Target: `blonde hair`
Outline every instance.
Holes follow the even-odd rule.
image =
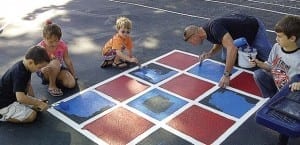
[[[199,27],[194,25],[190,25],[188,26],[184,29],[184,31],[183,36],[185,41],[186,41],[193,35],[198,32],[199,28]]]
[[[119,17],[116,21],[116,27],[115,25],[116,30],[120,30],[121,28],[130,29],[132,28],[132,21],[130,20],[126,17],[122,16],[123,17]]]

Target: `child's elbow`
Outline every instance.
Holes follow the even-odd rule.
[[[16,94],[16,98],[18,102],[22,103],[26,102],[27,97],[25,93],[23,92],[17,92]]]

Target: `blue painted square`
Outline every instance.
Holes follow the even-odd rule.
[[[78,123],[81,123],[96,115],[101,113],[106,110],[112,107],[116,104],[104,98],[98,94],[94,92],[90,91],[88,91],[75,97],[65,102],[61,102],[56,106],[54,108],[62,113],[67,116],[74,121]]]
[[[134,100],[128,103],[128,105],[139,110],[144,113],[158,120],[161,120],[173,113],[180,108],[186,104],[187,104],[187,102],[174,96],[162,91],[157,89],[153,89]]]
[[[221,89],[219,89],[208,96],[199,102],[201,103],[216,109],[230,115],[235,117],[238,118],[242,117],[245,113],[255,106],[258,101],[258,100],[255,99],[241,94],[230,90],[219,88]]]
[[[146,66],[142,66],[144,67],[135,70],[129,73],[144,80],[153,83],[151,84],[155,84],[172,76],[178,72],[173,70],[172,70],[156,64],[150,63],[152,64],[150,64]]]
[[[211,80],[215,82],[219,82],[219,81],[223,75],[225,67],[224,65],[217,63],[214,62],[209,60],[203,61],[201,65],[197,65],[190,69],[188,72],[198,76],[200,76],[207,79]],[[232,74],[236,72],[238,70],[236,69],[232,69]]]

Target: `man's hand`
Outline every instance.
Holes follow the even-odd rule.
[[[200,54],[198,58],[200,63],[201,64],[203,60],[210,58],[212,56],[211,53],[207,52],[202,52],[204,53]]]
[[[229,86],[230,78],[229,76],[222,76],[221,80],[219,82],[219,87],[223,88],[227,88],[225,87]]]

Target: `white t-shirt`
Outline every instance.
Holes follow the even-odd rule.
[[[285,84],[289,82],[292,77],[297,74],[300,74],[300,50],[299,48],[294,51],[288,52],[283,49],[277,42],[273,47],[269,55],[269,57],[267,63],[272,66],[270,67],[272,68],[271,72],[273,76],[274,81],[278,89],[282,88]]]

